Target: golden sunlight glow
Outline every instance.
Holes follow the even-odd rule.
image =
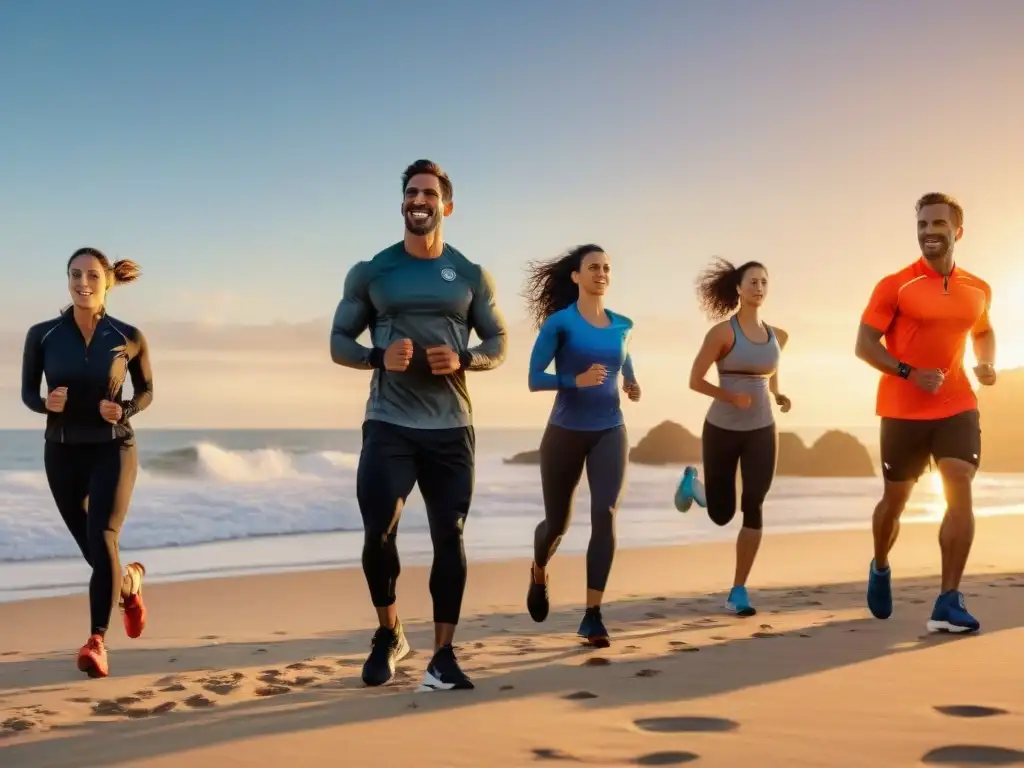
[[[927,499],[923,506],[926,509],[928,518],[937,521],[941,521],[945,512],[945,506],[944,491],[941,476],[937,470],[933,468],[923,479],[921,484],[922,488],[927,494]]]

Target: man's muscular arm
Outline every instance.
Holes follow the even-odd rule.
[[[480,277],[469,311],[469,325],[481,340],[480,344],[459,354],[461,367],[470,371],[493,370],[504,362],[507,352],[507,327],[502,314],[497,305],[493,280],[486,270],[480,266]]]
[[[368,295],[368,262],[359,262],[350,269],[346,277],[342,298],[335,311],[330,337],[330,349],[332,361],[343,366],[356,369],[367,370],[383,367],[384,350],[364,346],[355,340],[367,329],[374,316],[374,310]]]

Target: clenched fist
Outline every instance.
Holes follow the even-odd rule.
[[[735,407],[745,410],[750,408],[752,404],[752,397],[749,393],[738,392],[736,393],[731,393],[729,400]]]
[[[623,391],[632,402],[639,402],[641,395],[641,390],[639,384],[636,382],[624,382],[623,387]]]
[[[605,366],[598,364],[594,364],[586,371],[576,376],[576,386],[579,388],[598,386],[604,382],[607,376],[607,371]]]
[[[985,386],[991,386],[996,383],[997,375],[993,363],[980,363],[974,367],[974,372],[979,383]]]
[[[426,351],[431,370],[434,375],[446,375],[454,373],[461,367],[461,364],[458,353],[445,344],[427,347]]]
[[[407,338],[403,338],[395,341],[385,350],[384,357],[384,366],[387,371],[398,372],[402,372],[408,369],[413,353],[413,345],[411,340]]]
[[[104,400],[100,402],[99,411],[104,420],[112,424],[117,424],[120,420],[123,414],[123,410],[119,404],[108,400]]]
[[[67,401],[67,387],[57,387],[47,395],[45,406],[48,412],[59,413],[63,412]]]
[[[935,394],[944,383],[945,373],[942,369],[922,369],[914,368],[909,377],[910,381],[923,390],[931,394]]]

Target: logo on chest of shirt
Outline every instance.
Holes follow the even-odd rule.
[[[455,270],[449,267],[441,268],[440,276],[441,274],[442,279],[448,282],[451,282],[455,280],[457,276]]]

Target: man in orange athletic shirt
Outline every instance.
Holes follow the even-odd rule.
[[[964,208],[953,198],[940,192],[921,196],[916,205],[921,259],[879,281],[861,318],[855,354],[883,374],[878,387],[876,413],[881,417],[880,444],[885,490],[873,514],[874,558],[870,566],[867,594],[868,607],[876,618],[885,619],[892,614],[891,572],[888,557],[899,531],[899,520],[916,482],[934,458],[943,480],[947,507],[940,530],[942,588],[927,626],[933,632],[971,632],[979,629],[979,623],[969,612],[959,588],[974,537],[971,485],[980,462],[981,440],[977,397],[962,364],[968,337],[972,339],[977,364],[973,371],[981,385],[995,384],[995,335],[989,321],[991,290],[987,283],[954,264],[954,247],[963,235]]]

